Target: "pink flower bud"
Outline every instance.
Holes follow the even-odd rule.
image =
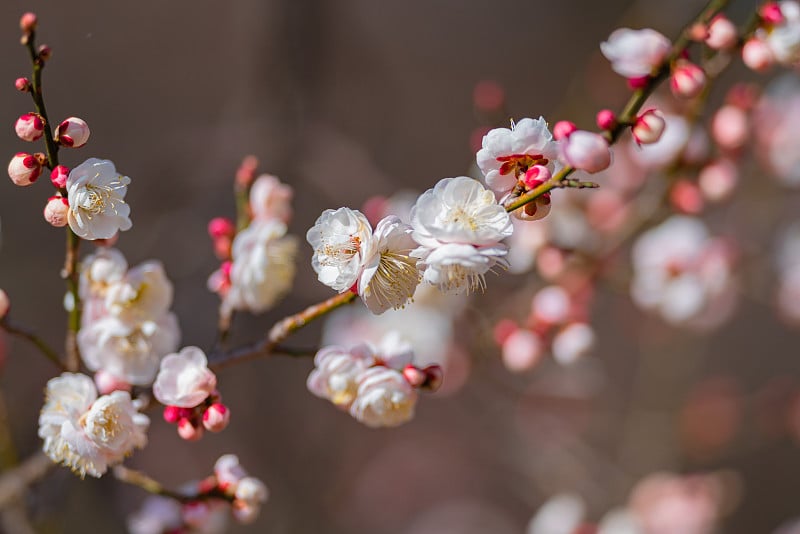
[[[599,128],[605,130],[609,130],[613,128],[616,124],[616,117],[613,111],[607,109],[603,109],[597,113],[596,118],[596,123]]]
[[[424,370],[426,377],[425,381],[422,385],[422,388],[434,392],[440,388],[443,382],[443,371],[440,365],[431,365],[424,368]]]
[[[588,354],[594,346],[595,340],[594,330],[588,324],[582,323],[572,323],[564,328],[553,338],[552,345],[552,351],[554,359],[560,364],[565,365],[570,365]]]
[[[535,366],[540,360],[544,352],[544,345],[540,337],[532,331],[525,329],[518,329],[509,336],[503,344],[502,349],[502,359],[505,366],[511,371],[516,372],[520,372],[528,370]]]
[[[691,214],[698,214],[704,209],[704,201],[700,189],[693,183],[686,180],[679,180],[673,186],[670,192],[670,201],[674,208],[682,213]]]
[[[673,94],[679,98],[693,98],[701,93],[706,84],[706,76],[704,71],[698,66],[693,63],[686,61],[679,61],[673,69],[670,81],[670,87]]]
[[[203,421],[203,425],[209,432],[219,432],[223,430],[228,426],[230,418],[230,412],[226,405],[219,403],[214,403],[204,412],[202,420]]]
[[[104,370],[98,370],[94,376],[94,382],[100,394],[105,395],[112,393],[114,391],[131,391],[132,385],[116,377]]]
[[[66,182],[70,171],[67,167],[62,165],[58,165],[51,171],[50,178],[52,183],[56,188],[61,189],[66,189]]]
[[[9,176],[14,183],[19,186],[26,186],[30,185],[36,181],[41,173],[42,169],[42,165],[35,156],[27,153],[17,153],[12,159],[9,164],[8,170]]]
[[[749,122],[746,112],[737,106],[729,105],[725,105],[716,112],[711,123],[711,133],[714,140],[721,148],[728,150],[734,150],[743,146],[747,140],[749,133]]]
[[[30,89],[30,82],[27,78],[22,77],[15,79],[15,87],[18,91],[23,92],[28,92]]]
[[[242,524],[250,524],[256,520],[260,512],[260,506],[247,502],[236,499],[232,502],[231,511],[236,521]]]
[[[202,438],[203,432],[203,426],[195,425],[189,418],[183,418],[178,421],[177,431],[180,437],[185,440],[190,441],[196,441]]]
[[[180,419],[185,417],[184,412],[186,409],[171,405],[169,405],[164,408],[163,413],[163,417],[166,422],[171,423],[177,423]]]
[[[775,57],[769,46],[763,40],[756,38],[752,38],[745,43],[742,49],[742,59],[745,65],[756,72],[763,72],[770,68],[775,63]]]
[[[407,382],[414,388],[420,388],[425,381],[426,377],[425,372],[421,369],[409,364],[403,369],[402,373]]]
[[[209,235],[213,240],[221,237],[232,237],[235,233],[235,225],[230,219],[223,217],[216,217],[209,222],[208,227],[208,231]]]
[[[708,34],[705,40],[706,44],[711,48],[717,50],[727,50],[733,48],[736,44],[738,40],[738,32],[736,27],[729,19],[722,15],[718,15],[711,22],[708,28]]]
[[[738,171],[736,165],[727,159],[721,159],[708,165],[701,170],[698,176],[698,184],[705,198],[712,202],[718,202],[727,199],[731,194],[735,188],[738,180]]]
[[[41,44],[38,50],[38,55],[41,60],[46,61],[51,58],[52,52],[51,47],[45,44]]]
[[[213,245],[214,253],[217,258],[221,260],[230,260],[232,257],[232,247],[233,239],[230,237],[224,237],[224,236],[214,240]]]
[[[598,134],[586,131],[576,130],[570,134],[568,138],[561,144],[562,157],[565,162],[574,168],[591,173],[599,172],[607,168],[611,162],[611,153],[607,140],[602,136]]]
[[[627,83],[629,88],[633,90],[637,90],[646,87],[649,82],[649,76],[644,76],[640,77],[632,77],[627,79]]]
[[[79,118],[75,117],[71,117],[64,120],[58,127],[56,133],[56,140],[62,145],[66,147],[79,148],[86,144],[90,136],[90,131],[86,122]]]
[[[7,314],[9,310],[10,306],[10,300],[8,296],[4,290],[0,289],[0,320],[2,320]]]
[[[690,27],[689,32],[689,36],[691,40],[698,42],[704,41],[708,35],[708,27],[701,23],[695,23]]]
[[[569,121],[559,121],[554,125],[553,132],[553,136],[555,140],[560,140],[568,137],[577,130],[577,126],[573,123]]]
[[[245,157],[242,162],[236,173],[235,180],[237,187],[244,188],[248,188],[255,178],[259,162],[255,156],[250,155]]]
[[[37,16],[31,12],[26,12],[21,16],[20,21],[20,28],[23,32],[28,33],[33,32],[36,28],[38,20]]]
[[[666,126],[666,122],[662,113],[656,109],[652,108],[638,116],[631,130],[633,138],[637,144],[651,144],[657,142],[661,137]]]
[[[531,312],[535,320],[539,323],[543,323],[549,325],[563,323],[568,319],[571,311],[571,300],[569,294],[563,287],[556,285],[551,285],[540,290],[534,297],[531,304]]]
[[[777,2],[769,2],[761,7],[759,14],[763,21],[769,24],[776,25],[781,23],[784,19],[780,6]]]
[[[493,337],[496,344],[502,345],[509,336],[518,329],[517,323],[510,319],[506,318],[500,320],[495,326],[493,330]]]
[[[68,199],[61,196],[53,196],[49,198],[44,210],[44,216],[45,220],[55,227],[64,227],[68,224],[67,215],[69,210]]]
[[[533,189],[547,181],[552,177],[551,173],[547,167],[540,165],[534,165],[526,171],[523,180],[525,186],[529,189]]]
[[[44,133],[44,123],[42,117],[35,113],[26,113],[18,118],[15,124],[15,131],[18,137],[25,141],[35,141],[42,137]]]

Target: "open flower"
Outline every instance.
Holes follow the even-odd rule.
[[[293,195],[293,189],[288,185],[283,183],[275,176],[266,174],[258,177],[251,186],[249,197],[249,206],[254,220],[271,220],[276,219],[288,224],[292,214],[291,202]]]
[[[205,400],[216,388],[216,377],[212,371],[208,369],[206,356],[202,350],[197,347],[190,346],[184,348],[178,353],[167,355],[161,362],[160,369],[153,386],[153,392],[157,400],[165,405],[186,408],[195,407]]]
[[[359,376],[357,394],[350,408],[350,414],[359,421],[370,427],[390,427],[397,426],[408,421],[413,418],[417,397],[417,392],[408,382],[402,374],[396,370],[381,366],[377,366],[367,370]]]
[[[671,42],[663,35],[652,29],[633,30],[628,28],[621,28],[613,32],[605,42],[601,43],[600,47],[603,54],[612,64],[612,69],[619,74],[628,78],[639,78],[647,76],[667,57],[671,48]]]
[[[67,466],[82,477],[88,474],[95,477],[103,476],[109,466],[121,462],[135,447],[142,448],[146,443],[146,431],[149,425],[149,418],[137,412],[128,392],[117,391],[98,398],[94,383],[88,376],[64,372],[61,376],[51,379],[47,384],[45,404],[39,418],[39,436],[44,439],[44,451],[53,461]]]
[[[336,346],[325,347],[316,354],[314,360],[315,367],[307,379],[307,388],[316,396],[327,399],[337,406],[347,409],[355,398],[358,377],[368,368],[375,363],[374,350],[367,344],[361,344],[349,350]]]
[[[366,217],[359,211],[343,207],[336,210],[325,210],[307,233],[306,239],[313,248],[312,267],[318,275],[319,281],[337,291],[349,290],[356,282],[366,262],[365,248],[372,236],[372,229]]]
[[[167,312],[172,302],[173,292],[173,286],[167,277],[162,264],[157,261],[147,261],[129,270],[121,280],[107,288],[105,302],[109,313],[125,321],[145,321],[160,317]]]
[[[419,265],[425,268],[423,279],[445,291],[458,292],[474,290],[485,286],[484,274],[497,264],[507,265],[503,257],[507,252],[507,247],[499,242],[512,234],[513,228],[508,214],[496,201],[494,195],[477,181],[467,177],[441,179],[435,187],[422,194],[412,210],[412,237],[420,245],[411,255],[420,259]]]
[[[124,201],[130,178],[120,175],[111,161],[90,158],[70,172],[66,183],[70,208],[68,215],[68,223],[73,232],[81,238],[89,240],[112,238],[117,232],[130,229],[132,225],[129,217],[130,207]]]

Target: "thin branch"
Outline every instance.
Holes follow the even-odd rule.
[[[0,327],[8,333],[12,335],[23,339],[34,345],[40,352],[63,372],[67,370],[56,351],[52,348],[42,339],[32,331],[20,325],[15,324],[8,320],[8,318],[0,319]]]
[[[17,498],[25,492],[30,485],[43,478],[56,464],[41,451],[29,457],[16,467],[3,473],[0,477],[0,510],[15,502]]]
[[[167,489],[160,483],[151,477],[142,472],[131,469],[121,465],[111,468],[115,477],[122,482],[136,486],[152,494],[173,499],[181,503],[190,503],[210,499],[219,499],[229,501],[233,501],[231,497],[215,489],[208,492],[188,494]]]

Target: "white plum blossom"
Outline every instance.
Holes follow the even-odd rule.
[[[122,280],[128,268],[128,262],[119,250],[111,248],[98,248],[94,253],[84,259],[80,265],[79,293],[83,306],[81,317],[82,326],[86,326],[108,314],[105,304],[106,291],[109,286]]]
[[[255,220],[248,227],[237,234],[232,245],[232,263],[230,273],[230,287],[223,301],[223,306],[233,310],[244,310],[259,313],[267,310],[276,304],[291,288],[295,273],[295,259],[298,244],[295,237],[286,235],[287,229],[285,223],[272,218],[272,220]]]
[[[800,83],[795,75],[784,75],[770,83],[754,110],[754,125],[758,146],[755,153],[778,180],[784,185],[791,187],[800,187],[800,151],[796,149],[800,132]]]
[[[660,33],[652,29],[635,30],[627,28],[621,28],[614,31],[605,42],[601,43],[600,47],[603,54],[611,63],[612,69],[617,73],[627,78],[639,78],[647,76],[667,57],[671,48],[671,41]]]
[[[482,147],[477,154],[477,163],[484,175],[487,185],[501,198],[511,192],[528,169],[536,165],[545,166],[553,174],[562,167],[558,160],[558,148],[544,118],[535,119],[525,118],[514,124],[512,128],[498,128],[490,130],[483,138]]]
[[[372,428],[397,426],[406,422],[413,418],[417,397],[417,392],[397,370],[381,366],[377,366],[369,369],[359,376],[356,396],[349,409],[351,415],[359,421]]]
[[[552,351],[554,359],[559,363],[563,365],[570,365],[587,355],[593,349],[595,341],[595,336],[594,331],[591,326],[585,323],[571,323],[556,334],[552,341]]]
[[[109,313],[125,321],[144,321],[161,316],[167,312],[172,302],[173,292],[173,286],[167,277],[162,264],[157,261],[147,261],[129,270],[121,280],[107,288],[106,293],[105,304]]]
[[[778,62],[787,66],[796,66],[800,60],[800,3],[793,0],[785,0],[778,3],[783,20],[767,31],[764,41]]]
[[[265,174],[258,177],[253,183],[250,189],[249,204],[253,220],[278,220],[288,224],[292,214],[291,201],[294,193],[290,186],[281,182],[277,177]]]
[[[111,161],[91,158],[72,169],[68,176],[66,185],[70,209],[68,215],[68,223],[73,232],[81,238],[89,240],[112,238],[118,231],[131,229],[130,208],[124,200],[130,180],[127,176],[120,175]]]
[[[475,180],[464,176],[440,180],[435,187],[422,194],[412,210],[413,239],[420,245],[411,255],[420,259],[419,265],[424,268],[424,280],[446,291],[459,292],[474,290],[485,286],[484,274],[497,265],[506,266],[505,256],[508,248],[499,242],[512,234],[513,228],[509,216],[503,207],[496,202],[494,195]]]
[[[149,496],[138,511],[127,518],[127,526],[130,534],[162,534],[166,532],[178,531],[183,525],[180,503],[173,499],[159,496]]]
[[[44,439],[44,451],[53,461],[67,466],[82,477],[88,474],[95,477],[103,476],[109,466],[121,462],[135,447],[142,448],[146,443],[146,431],[149,425],[148,417],[138,412],[128,392],[116,391],[98,398],[94,382],[88,376],[64,372],[61,376],[51,379],[47,384],[45,404],[39,418],[39,436]]]
[[[394,216],[388,216],[379,222],[367,248],[366,261],[358,279],[357,290],[368,309],[376,314],[380,314],[392,308],[397,309],[402,307],[412,298],[421,278],[416,259],[409,256],[416,247],[416,242],[411,238],[412,228]]]
[[[631,288],[632,299],[643,308],[656,311],[669,323],[702,326],[714,326],[726,318],[734,303],[735,288],[730,253],[724,244],[711,238],[704,224],[698,219],[686,216],[675,215],[660,225],[643,233],[635,243],[632,250],[634,273]]]
[[[242,479],[237,483],[232,504],[232,512],[237,521],[244,524],[252,523],[259,515],[261,506],[267,501],[269,493],[267,487],[263,482],[256,478],[248,476]]]
[[[176,350],[180,339],[180,330],[176,316],[172,313],[166,313],[158,319],[136,323],[125,322],[114,316],[108,316],[92,322],[81,329],[78,334],[78,343],[81,350],[81,356],[88,369],[95,371],[103,370],[115,378],[131,384],[145,386],[152,383],[159,369],[161,357]]]
[[[367,259],[365,249],[372,237],[372,229],[366,217],[359,211],[343,207],[336,210],[325,210],[307,233],[306,239],[313,248],[312,266],[318,276],[319,281],[337,291],[346,291],[354,285],[363,269]]]
[[[375,363],[374,349],[368,344],[364,343],[356,346],[349,350],[338,346],[323,347],[315,356],[314,361],[315,367],[310,374],[307,380],[307,386],[310,392],[317,396],[331,401],[334,405],[347,409],[355,399],[357,388],[357,380],[359,376]]]
[[[179,353],[169,354],[161,362],[159,371],[153,386],[153,393],[157,400],[165,405],[187,408],[195,407],[201,403],[215,390],[217,381],[216,376],[208,367],[205,353],[198,347],[190,346],[182,349]]]
[[[224,491],[230,487],[234,487],[242,479],[248,475],[241,465],[237,456],[233,454],[225,454],[215,462],[214,471],[218,486]]]

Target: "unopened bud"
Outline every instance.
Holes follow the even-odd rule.
[[[628,78],[627,82],[630,89],[635,90],[641,89],[647,86],[650,80],[649,76],[644,76],[640,77],[636,77]]]
[[[616,117],[613,111],[605,109],[598,112],[596,116],[596,123],[598,127],[604,130],[611,130],[616,124]]]
[[[213,246],[215,255],[218,259],[223,260],[230,260],[232,256],[232,245],[233,239],[230,237],[223,237],[225,236],[215,239],[214,238]]]
[[[90,131],[86,122],[79,118],[75,117],[71,117],[64,120],[58,127],[56,133],[56,140],[62,145],[66,147],[77,148],[84,146],[87,142],[90,136]]]
[[[216,217],[211,220],[208,225],[208,230],[209,236],[213,239],[224,237],[232,237],[235,233],[235,225],[230,219],[223,217]]]
[[[245,157],[236,173],[235,180],[237,187],[243,188],[247,188],[255,179],[259,161],[255,156],[250,155]]]
[[[105,395],[112,393],[114,391],[130,391],[132,385],[116,377],[104,370],[98,370],[94,376],[94,382],[100,394]]]
[[[553,136],[555,140],[559,140],[564,139],[568,137],[577,130],[577,126],[573,123],[569,121],[559,121],[554,125],[553,132]]]
[[[402,373],[407,382],[414,388],[418,388],[422,386],[426,380],[426,376],[425,371],[421,369],[409,364],[403,369]]]
[[[661,137],[666,126],[666,122],[662,113],[658,109],[651,108],[638,116],[631,130],[633,138],[637,144],[651,144],[657,142]]]
[[[606,169],[611,164],[611,154],[608,142],[603,136],[596,133],[580,130],[571,133],[561,147],[563,160],[572,167],[590,173],[595,173]]]
[[[45,220],[55,227],[63,227],[67,225],[68,221],[68,217],[69,207],[67,198],[60,196],[52,196],[49,199],[44,209],[44,216]]]
[[[770,2],[763,5],[759,11],[759,14],[762,20],[768,24],[775,25],[780,24],[785,19],[780,6],[777,2]]]
[[[0,320],[4,319],[8,312],[10,307],[10,300],[8,296],[4,290],[0,289]]]
[[[43,61],[49,60],[52,54],[52,50],[51,47],[45,44],[41,44],[38,50],[38,57]]]
[[[686,180],[678,180],[673,186],[670,192],[669,198],[671,203],[676,210],[686,214],[697,215],[703,210],[705,204],[702,193],[697,185]]]
[[[770,68],[775,62],[775,58],[773,53],[769,46],[762,40],[757,38],[752,38],[745,43],[742,49],[742,59],[745,65],[756,72],[763,72]]]
[[[738,180],[738,171],[735,165],[729,160],[725,159],[721,159],[708,165],[701,170],[698,176],[698,184],[705,198],[713,202],[718,202],[724,200],[729,197],[735,188]]]
[[[721,147],[728,150],[734,150],[743,146],[747,140],[749,133],[749,122],[747,113],[738,106],[730,105],[723,106],[715,113],[711,123],[711,131],[712,137],[717,144]]]
[[[163,417],[166,422],[174,424],[178,422],[181,418],[185,417],[184,410],[186,409],[171,405],[169,405],[164,407],[163,413]]]
[[[203,436],[203,427],[195,424],[188,418],[183,418],[179,420],[177,427],[177,432],[182,439],[189,441],[197,441]]]
[[[58,165],[51,171],[50,178],[52,183],[56,188],[61,189],[66,189],[66,182],[70,171],[67,167],[62,165]]]
[[[547,181],[552,177],[551,173],[547,167],[540,165],[534,165],[527,170],[523,179],[525,186],[529,189],[533,189]]]
[[[44,133],[44,122],[41,116],[36,113],[26,113],[18,118],[15,124],[15,132],[20,139],[31,142],[40,139]]]
[[[711,22],[708,28],[708,34],[704,42],[711,48],[717,50],[728,50],[734,47],[738,40],[738,32],[736,26],[726,17],[722,15],[718,15]]]
[[[17,153],[12,159],[9,164],[8,169],[9,176],[14,183],[19,186],[26,186],[30,185],[36,181],[40,175],[42,170],[42,165],[36,156],[26,153]]]
[[[209,432],[219,432],[223,430],[228,426],[230,418],[230,412],[226,405],[219,403],[214,403],[204,412],[202,420],[203,421],[203,425]]]
[[[512,372],[520,372],[528,370],[535,366],[541,359],[544,352],[544,344],[540,336],[530,330],[524,329],[516,329],[503,341],[501,354],[504,365]]]
[[[15,87],[18,91],[23,92],[28,92],[31,86],[30,82],[27,78],[22,77],[15,79]]]
[[[693,63],[686,61],[679,61],[673,69],[670,81],[670,87],[674,96],[681,98],[692,98],[700,94],[706,85],[706,76],[704,71],[700,67]]]
[[[438,365],[431,365],[423,369],[427,378],[426,379],[422,386],[422,388],[435,392],[441,387],[443,380],[443,369]]]
[[[38,19],[34,13],[30,12],[26,12],[21,16],[20,21],[20,29],[25,33],[30,33],[35,31],[37,25]]]
[[[210,519],[211,513],[211,509],[207,502],[200,501],[195,501],[183,505],[182,512],[182,518],[186,525],[190,527],[199,528],[206,526]]]

